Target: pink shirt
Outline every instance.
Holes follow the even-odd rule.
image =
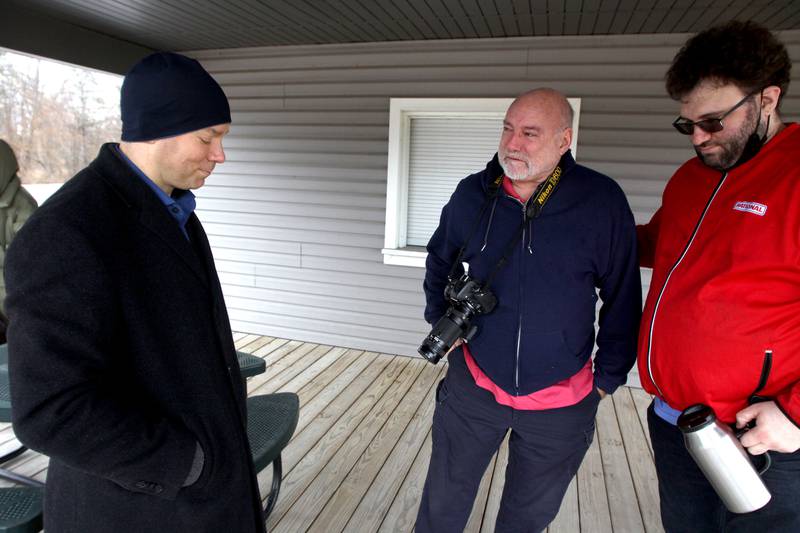
[[[462,345],[465,361],[476,385],[492,393],[498,403],[520,410],[543,410],[564,407],[577,404],[591,392],[593,387],[592,360],[588,360],[581,370],[572,376],[555,384],[525,396],[516,396],[509,394],[491,381],[482,371],[473,358],[466,343]],[[514,189],[509,178],[504,175],[503,188],[506,193],[522,201]]]
[[[593,387],[592,360],[588,360],[584,367],[571,377],[550,386],[525,396],[516,396],[509,394],[491,381],[489,377],[484,374],[472,357],[466,344],[462,344],[465,361],[476,385],[492,393],[498,403],[520,410],[543,410],[564,407],[577,404],[591,392]]]

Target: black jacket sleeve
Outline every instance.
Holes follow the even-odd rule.
[[[448,275],[456,258],[460,244],[454,236],[453,220],[451,215],[458,194],[454,193],[442,210],[439,225],[432,236],[427,246],[426,270],[423,286],[426,298],[425,319],[428,323],[433,324],[446,313],[448,304],[444,296],[444,290],[448,281]],[[459,274],[464,271],[459,267],[457,270]]]
[[[606,210],[608,221],[607,241],[599,243],[598,255],[601,259],[601,274],[599,279],[600,297],[602,301],[599,317],[599,329],[597,337],[598,351],[595,358],[595,384],[609,394],[625,382],[627,374],[635,363],[639,324],[641,313],[641,284],[637,253],[636,229],[633,216],[622,190],[615,186]]]

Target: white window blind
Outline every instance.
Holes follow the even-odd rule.
[[[412,117],[410,123],[408,203],[406,234],[406,245],[411,246],[425,246],[438,225],[440,213],[459,181],[468,175],[482,170],[496,152],[502,128],[502,117],[473,118],[457,117]]]

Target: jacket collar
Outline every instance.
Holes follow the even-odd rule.
[[[122,159],[112,143],[103,144],[97,158],[88,166],[112,188],[126,206],[137,214],[138,221],[159,240],[180,257],[196,276],[207,286],[208,281],[203,263],[189,241],[185,237],[175,219],[169,215],[165,207],[158,198]]]

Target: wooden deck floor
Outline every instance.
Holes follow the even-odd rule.
[[[248,380],[249,395],[291,390],[299,395],[301,404],[300,418],[294,437],[283,453],[284,478],[278,503],[268,523],[270,533],[322,532],[412,532],[431,447],[430,429],[435,386],[445,370],[445,365],[433,366],[423,360],[240,333],[235,335],[237,348],[266,359],[267,372]],[[663,531],[658,514],[658,493],[645,417],[649,396],[641,390],[624,387],[600,403],[595,439],[577,475],[570,486],[558,516],[548,529],[550,533],[601,532],[633,533]],[[492,532],[503,485],[507,453],[505,444],[487,469],[466,532]],[[29,451],[8,464],[12,470],[42,480],[46,478],[47,458]],[[0,433],[0,453],[14,444],[12,431],[6,426]],[[271,468],[258,475],[261,493],[267,495],[271,481]]]

